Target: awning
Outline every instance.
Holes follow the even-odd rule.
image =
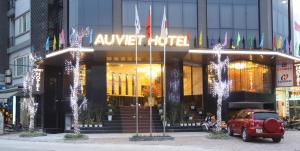
[[[7,100],[8,99],[13,96],[20,96],[22,93],[21,89],[17,88],[12,88],[14,89],[10,89],[2,90],[0,92],[0,102],[6,102]]]

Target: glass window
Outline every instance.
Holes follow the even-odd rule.
[[[249,48],[251,47],[242,42],[252,38],[254,44],[255,39],[259,39],[258,10],[258,0],[246,0],[248,1],[242,0],[208,0],[207,3],[207,16],[208,38],[208,44],[209,48],[213,48],[216,43],[224,41],[225,34],[227,31],[229,44],[226,46],[234,46],[236,39],[238,33],[240,33],[241,39],[240,48]],[[252,46],[251,48],[257,47],[258,46]],[[258,42],[255,43],[258,44]]]
[[[272,0],[273,14],[273,32],[277,39],[279,39],[281,36],[283,40],[289,36],[289,17],[288,12],[289,14],[288,5],[289,4],[288,0]]]
[[[258,64],[248,61],[239,61],[237,62],[233,62],[229,64],[228,69],[228,79],[232,81],[232,83],[230,87],[231,92],[236,92],[241,91],[250,92],[267,93],[271,93],[271,71],[270,67],[263,65]]]
[[[183,68],[183,79],[184,89],[183,87],[184,92],[184,96],[193,95],[201,95],[203,94],[202,83],[202,67],[198,66],[184,65]]]
[[[26,73],[29,69],[29,64],[28,60],[29,62],[28,56],[22,56],[24,57],[16,58],[14,61],[14,77],[19,77],[25,75]]]
[[[26,13],[23,15],[19,17],[15,20],[15,35],[17,36],[21,34],[30,30],[31,23],[29,22],[31,22],[30,17],[30,12]]]

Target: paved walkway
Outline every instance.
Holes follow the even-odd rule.
[[[62,151],[60,150],[69,151],[67,150],[78,151],[99,150],[103,151],[107,150],[112,151],[116,150],[129,151],[137,150],[142,151],[158,150],[183,151],[191,151],[195,150],[204,151],[275,151],[300,151],[300,131],[287,131],[285,137],[281,143],[274,143],[269,139],[258,139],[248,143],[243,142],[239,136],[231,137],[227,140],[214,140],[206,138],[207,133],[203,132],[183,133],[167,133],[176,139],[172,141],[131,142],[129,139],[133,134],[88,134],[89,138],[88,140],[80,141],[65,141],[63,138],[64,134],[48,134],[48,136],[32,138],[22,138],[18,137],[18,134],[13,134],[0,136],[0,151],[49,151]]]

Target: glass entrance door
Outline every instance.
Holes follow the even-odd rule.
[[[108,63],[107,64],[107,69],[106,76],[107,88],[108,101],[117,106],[128,106],[135,105],[136,84],[136,66],[137,65],[133,64]],[[150,64],[138,64],[138,90],[139,104],[144,107],[149,106],[148,98],[150,94]],[[152,95],[153,105],[157,105],[160,101],[162,96],[162,68],[161,64],[152,64]]]

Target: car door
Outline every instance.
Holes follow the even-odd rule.
[[[232,130],[236,133],[240,132],[239,131],[238,132],[240,119],[242,112],[243,111],[240,111],[233,120],[231,126],[232,124]]]

